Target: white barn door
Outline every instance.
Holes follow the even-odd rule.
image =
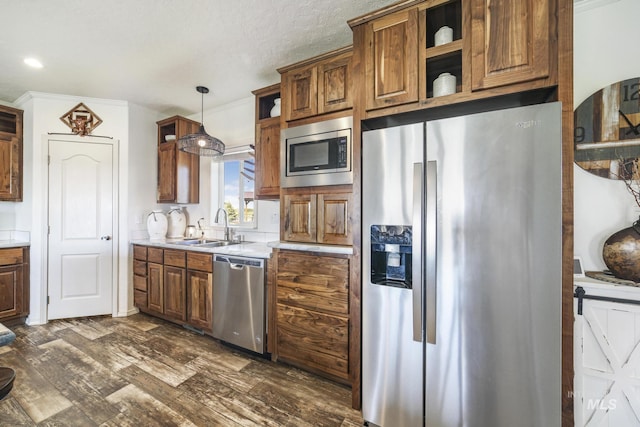
[[[113,313],[113,262],[114,206],[113,157],[114,149],[111,144],[49,140],[49,186],[48,217],[49,225],[48,248],[48,319],[54,319],[109,314]]]
[[[589,426],[615,427],[630,426],[640,426],[640,305],[584,299],[582,316],[575,309],[574,340],[574,362],[575,366],[574,397],[575,423],[576,427]]]

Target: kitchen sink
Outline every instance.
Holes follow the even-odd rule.
[[[222,240],[200,239],[187,239],[179,241],[172,242],[179,245],[194,246],[203,247],[217,247],[233,245],[240,243],[238,242],[226,241]]]

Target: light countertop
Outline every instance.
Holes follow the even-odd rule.
[[[354,254],[352,246],[325,245],[321,244],[303,243],[297,243],[282,241],[277,241],[273,242],[268,242],[267,245],[272,248],[292,250],[301,251],[305,251],[323,253],[343,254],[350,255]]]
[[[209,247],[193,245],[187,245],[178,243],[183,239],[170,239],[160,240],[141,239],[137,240],[131,240],[130,243],[140,245],[164,248],[194,251],[217,254],[221,254],[269,259],[272,251],[265,242],[245,242],[228,246],[214,247]]]
[[[9,248],[22,247],[26,247],[30,246],[30,242],[21,240],[11,239],[9,240],[0,240],[0,248]]]

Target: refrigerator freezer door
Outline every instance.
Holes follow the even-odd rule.
[[[437,344],[426,344],[425,420],[427,426],[485,426],[489,427],[534,426],[560,426],[561,421],[561,114],[560,104],[553,103],[428,122],[426,127],[427,159],[438,163],[437,196]]]
[[[363,159],[362,239],[363,243],[362,290],[363,321],[362,340],[362,407],[364,420],[379,426],[423,426],[423,342],[413,341],[412,290],[400,287],[384,286],[371,283],[371,225],[411,226],[413,213],[413,164],[423,162],[424,123],[409,126],[364,132],[362,153]],[[411,286],[421,286],[414,281]]]

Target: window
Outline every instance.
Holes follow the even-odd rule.
[[[218,185],[211,186],[218,189],[217,197],[212,194],[213,208],[212,213],[214,217],[218,208],[223,207],[227,212],[229,226],[254,228],[256,223],[256,203],[254,199],[254,187],[255,163],[252,150],[248,147],[229,148],[220,161],[215,161],[212,165],[212,176],[218,176]],[[213,173],[217,167],[218,173]]]

